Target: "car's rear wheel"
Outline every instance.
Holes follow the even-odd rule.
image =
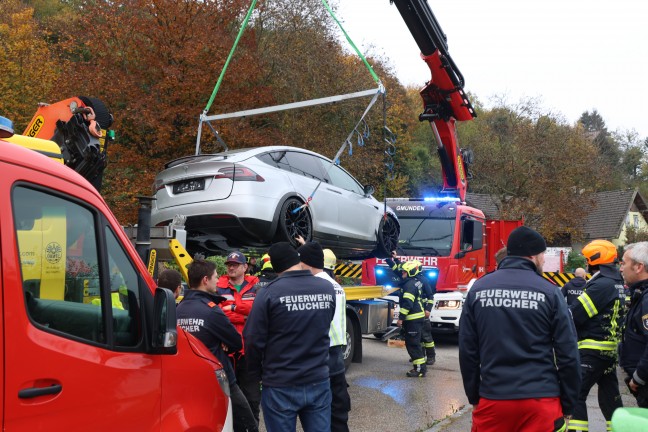
[[[380,258],[385,258],[391,256],[391,251],[397,250],[400,231],[398,224],[394,218],[389,214],[387,217],[382,219],[378,232],[377,243],[376,256]]]
[[[299,235],[307,242],[312,240],[313,228],[312,220],[309,212],[306,207],[302,208],[303,202],[295,198],[289,198],[283,203],[279,216],[278,234],[281,240],[290,242],[295,247],[300,246],[295,239]]]

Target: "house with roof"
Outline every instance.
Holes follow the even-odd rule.
[[[600,192],[595,194],[594,204],[587,217],[583,229],[584,238],[582,243],[571,245],[575,248],[580,247],[592,240],[597,239],[609,240],[617,246],[623,246],[627,243],[626,230],[630,227],[639,230],[648,230],[648,205],[638,190],[623,190]]]
[[[593,204],[584,222],[582,240],[565,246],[570,246],[576,250],[580,250],[588,242],[595,239],[607,239],[619,247],[627,243],[626,231],[630,226],[636,230],[648,230],[648,206],[646,201],[636,188],[632,190],[621,190],[600,192],[593,194]],[[501,205],[497,199],[485,194],[467,193],[466,200],[469,205],[481,209],[487,218],[496,220],[499,216],[499,210]]]

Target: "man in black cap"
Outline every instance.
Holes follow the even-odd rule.
[[[296,430],[296,419],[299,415],[304,432],[319,432],[331,429],[331,398],[328,362],[329,342],[329,331],[335,311],[335,292],[331,284],[323,279],[314,277],[309,270],[302,270],[298,253],[288,242],[280,242],[270,246],[269,253],[273,267],[279,276],[258,293],[244,330],[245,349],[250,372],[261,378],[263,385],[261,402],[265,425],[268,432],[287,432]]]
[[[559,289],[541,276],[546,244],[542,236],[532,229],[522,226],[512,231],[507,242],[507,256],[500,263],[497,271],[486,275],[476,281],[469,292],[463,307],[459,333],[459,360],[466,395],[473,406],[473,427],[481,432],[511,430],[564,430],[574,411],[581,382],[579,355],[575,330],[564,299]]]

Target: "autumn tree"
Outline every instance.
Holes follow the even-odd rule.
[[[0,69],[3,75],[0,85],[0,114],[13,120],[17,132],[22,131],[36,111],[38,102],[42,101],[52,90],[59,72],[56,58],[50,51],[45,39],[46,35],[39,27],[37,22],[34,18],[34,9],[24,6],[19,0],[6,0],[0,3]]]
[[[277,103],[289,103],[350,93],[378,87],[376,83],[359,57],[351,50],[336,24],[320,0],[279,0],[266,3],[255,20],[254,27],[258,42],[260,59],[264,65],[264,81],[268,83]],[[366,123],[361,124],[353,133],[371,97],[339,103],[289,111],[265,116],[261,120],[269,130],[274,130],[279,143],[313,150],[332,158],[350,134],[353,153],[345,152],[340,162],[362,182],[374,184],[379,190],[383,189],[385,179],[383,127],[383,101],[381,97],[365,117]],[[386,88],[387,125],[400,137],[403,133],[399,119],[410,115],[406,107],[404,90],[393,74],[384,67],[380,59],[369,57],[368,60]]]
[[[224,63],[248,4],[242,1],[177,2],[172,0],[134,0],[127,3],[98,0],[82,2],[83,13],[65,38],[75,43],[59,46],[68,61],[68,68],[59,82],[59,95],[81,94],[99,97],[109,104],[116,118],[117,142],[109,150],[109,167],[106,173],[105,188],[109,204],[124,222],[135,220],[136,205],[133,196],[139,194],[150,194],[153,178],[168,160],[194,153],[198,118],[205,106]],[[244,37],[237,52],[236,61],[232,62],[216,102],[220,106],[230,108],[249,107],[254,103],[271,100],[266,86],[260,80],[259,65],[254,55],[254,34],[250,31]],[[237,134],[245,139],[252,133],[263,144],[264,138],[262,131],[248,129],[237,130]]]
[[[536,227],[550,240],[558,236],[569,235],[575,238],[582,236],[581,228],[590,194],[598,189],[602,179],[590,162],[596,155],[596,150],[582,129],[571,127],[558,116],[542,109],[536,100],[526,100],[514,105],[501,101],[493,109],[480,112],[469,129],[460,129],[460,135],[463,143],[475,150],[474,178],[470,185],[470,191],[494,195],[501,204],[500,213],[503,218],[524,218],[527,224]]]

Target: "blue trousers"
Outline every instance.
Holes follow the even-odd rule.
[[[329,379],[318,383],[285,387],[277,387],[263,386],[261,401],[263,417],[267,432],[290,432],[296,430],[296,420],[298,416],[304,432],[314,432],[331,431],[331,395]]]

